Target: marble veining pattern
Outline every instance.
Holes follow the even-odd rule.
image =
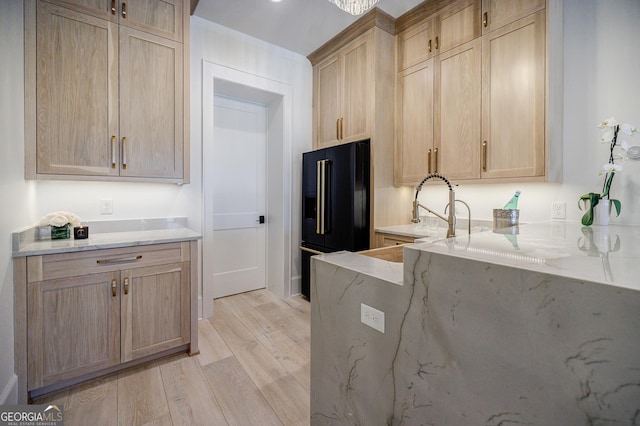
[[[312,258],[312,306],[311,425],[581,425],[640,424],[640,292],[618,281],[576,279],[569,272],[543,266],[544,271],[505,262],[500,256],[492,261],[476,258],[478,252],[451,255],[444,241],[406,247],[402,284],[376,277],[372,267],[366,272],[353,267],[355,254],[346,255],[343,265],[339,255]],[[637,278],[639,270],[634,230],[613,230],[623,240],[608,246],[613,249],[620,245],[612,257],[620,256]],[[361,302],[385,312],[385,334],[360,323]],[[581,265],[579,255],[596,264],[602,274],[601,259],[579,249],[568,254],[574,261],[563,266]],[[521,238],[524,255],[531,255],[533,240]],[[579,245],[577,235],[567,231],[567,239]],[[540,234],[542,227],[531,230]]]

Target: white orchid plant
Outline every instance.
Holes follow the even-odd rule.
[[[610,190],[613,179],[616,173],[622,171],[623,167],[621,164],[616,164],[614,160],[625,160],[627,152],[629,148],[629,144],[625,140],[618,144],[618,135],[620,131],[630,136],[637,134],[638,130],[635,126],[625,123],[620,126],[613,116],[601,123],[598,127],[603,131],[600,140],[601,143],[609,144],[609,149],[610,153],[608,162],[604,164],[599,174],[600,176],[604,175],[604,180],[602,193],[590,193],[582,195],[578,203],[580,210],[584,207],[586,211],[581,221],[584,226],[588,226],[592,225],[594,217],[594,207],[599,203],[601,199],[609,199],[615,208],[617,217],[620,213],[621,209],[621,203],[619,200],[610,198]],[[616,147],[622,152],[614,152]]]
[[[81,220],[78,216],[72,213],[64,211],[56,211],[46,215],[42,217],[39,223],[40,226],[50,226],[59,227],[67,225],[80,226]]]

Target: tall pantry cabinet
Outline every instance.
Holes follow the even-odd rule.
[[[307,57],[313,66],[313,149],[367,139],[371,140],[371,242],[375,241],[373,228],[407,222],[410,218],[411,192],[394,187],[393,179],[395,60],[395,19],[375,8]]]
[[[109,0],[26,0],[25,7],[25,151],[26,178],[31,179],[131,180],[188,183],[187,63],[189,2],[181,0],[140,0],[129,2]]]

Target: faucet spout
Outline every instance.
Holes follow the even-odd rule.
[[[447,238],[451,237],[455,237],[455,227],[456,223],[455,210],[455,192],[449,180],[444,176],[435,172],[434,174],[430,174],[424,178],[416,188],[415,198],[413,202],[412,221],[414,223],[419,223],[419,208],[421,207],[429,212],[430,212],[448,223]],[[449,187],[449,205],[450,205],[448,217],[446,218],[423,205],[418,202],[418,195],[421,190],[423,185],[430,179],[440,179]]]

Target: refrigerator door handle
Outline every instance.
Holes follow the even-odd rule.
[[[321,234],[321,225],[320,220],[321,212],[320,199],[322,190],[321,177],[321,167],[322,160],[318,160],[316,166],[317,166],[316,195],[316,234]]]
[[[325,253],[315,250],[302,246],[298,247],[303,251],[308,252],[314,255],[318,255],[325,254]]]
[[[320,160],[321,166],[321,182],[320,203],[320,234],[324,235],[326,231],[325,227],[326,209],[326,166],[327,160]]]

